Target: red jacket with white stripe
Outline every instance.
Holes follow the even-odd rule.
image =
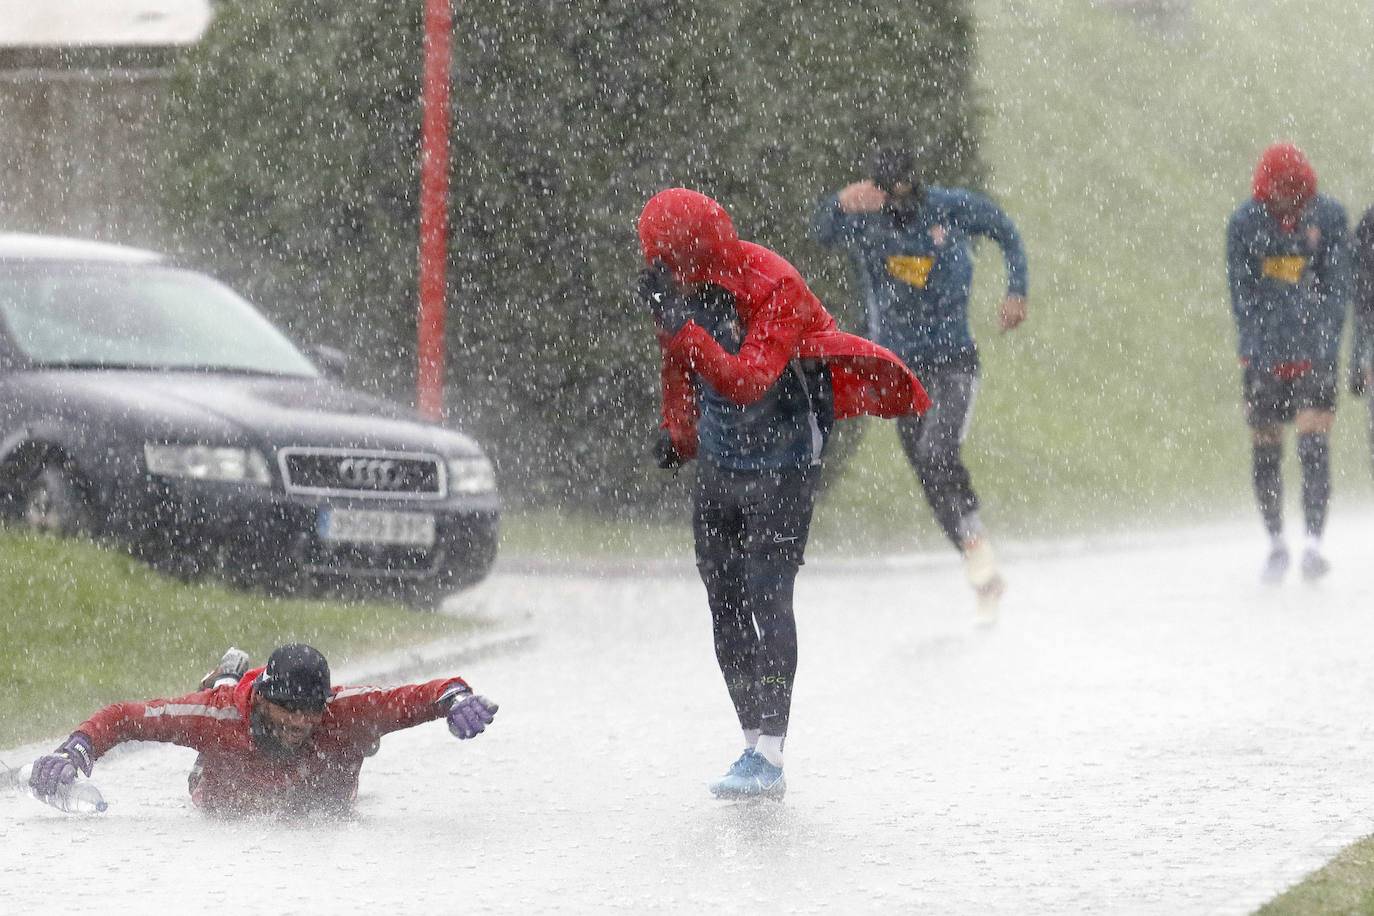
[[[269,756],[254,746],[250,731],[250,712],[257,699],[251,688],[262,668],[247,672],[237,685],[199,691],[179,698],[115,704],[98,712],[76,729],[90,737],[96,759],[121,742],[133,740],[168,742],[200,751],[200,775],[192,789],[193,803],[211,812],[237,814],[347,807],[356,795],[359,771],[366,754],[382,735],[445,716],[445,708],[438,702],[446,690],[466,683],[457,677],[392,688],[335,686],[320,723],[299,753],[286,759]]]

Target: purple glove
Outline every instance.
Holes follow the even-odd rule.
[[[52,754],[38,758],[33,764],[29,784],[39,797],[55,795],[60,786],[74,782],[78,767],[85,776],[91,775],[94,760],[90,738],[83,733],[77,732],[72,735]]]
[[[460,739],[470,739],[484,731],[486,726],[491,723],[499,707],[485,698],[474,694],[465,689],[451,693],[451,704],[447,712],[446,718],[450,732]]]

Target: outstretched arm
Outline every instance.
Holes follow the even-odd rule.
[[[218,707],[209,705],[215,691],[202,691],[176,700],[156,700],[145,703],[132,702],[111,705],[100,710],[79,726],[64,743],[52,753],[38,758],[33,764],[30,785],[40,797],[53,795],[65,784],[73,782],[78,770],[89,777],[96,761],[115,745],[132,740],[159,741],[189,745],[193,743],[191,722],[198,716],[226,715],[238,717],[233,707]]]
[[[470,732],[459,737],[470,737],[482,731],[496,711],[496,704],[476,695],[462,678],[454,677],[392,688],[350,687],[338,689],[330,703],[331,713],[348,726],[375,735],[381,735],[441,718],[448,719],[451,729],[463,728]],[[481,710],[486,710],[485,720]]]

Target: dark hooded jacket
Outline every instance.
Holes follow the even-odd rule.
[[[739,239],[728,214],[715,200],[694,191],[677,187],[658,193],[646,205],[637,224],[645,264],[660,260],[668,266],[679,286],[714,284],[732,294],[744,336],[737,353],[726,351],[705,328],[690,320],[676,335],[659,334],[662,359],[663,420],[680,457],[694,458],[697,450],[697,422],[700,412],[694,380],[699,379],[734,404],[750,404],[766,395],[794,359],[821,359],[830,369],[836,419],[868,414],[884,417],[923,413],[931,403],[919,381],[893,353],[865,339],[839,331],[835,322],[789,262],[768,249]]]
[[[1340,203],[1318,192],[1316,176],[1303,153],[1291,144],[1277,144],[1264,151],[1255,171],[1252,197],[1240,205],[1230,219],[1227,235],[1227,264],[1232,308],[1237,328],[1237,353],[1243,363],[1289,377],[1310,369],[1335,373],[1350,288],[1349,250],[1346,212]]]

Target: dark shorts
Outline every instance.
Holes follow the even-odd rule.
[[[1247,366],[1243,373],[1243,396],[1248,426],[1252,428],[1263,428],[1293,421],[1299,410],[1312,409],[1335,412],[1337,403],[1337,381],[1335,372],[1311,371],[1292,380],[1277,379],[1272,373]]]

